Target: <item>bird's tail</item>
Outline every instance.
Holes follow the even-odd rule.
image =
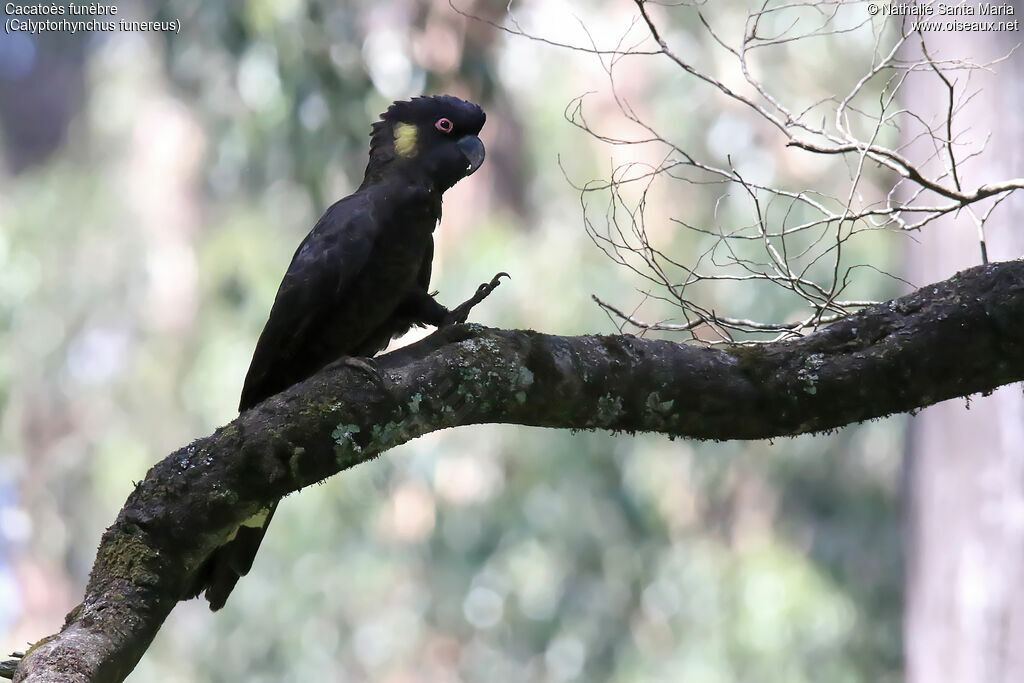
[[[204,590],[211,610],[215,611],[223,607],[238,580],[251,569],[258,549],[279,503],[275,503],[266,511],[242,524],[232,539],[215,550],[203,563],[197,571],[184,598],[198,597]]]

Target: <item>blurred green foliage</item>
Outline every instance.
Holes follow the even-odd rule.
[[[561,114],[571,96],[607,86],[590,58],[504,35],[451,13],[446,3],[275,2],[215,3],[178,0],[161,4],[156,14],[184,22],[178,36],[96,35],[86,56],[87,93],[59,154],[0,183],[0,395],[4,401],[0,480],[17,486],[0,501],[2,556],[20,579],[20,609],[5,614],[7,648],[56,629],[83,586],[98,537],[152,461],[232,418],[250,353],[291,252],[326,204],[352,190],[361,176],[369,125],[391,98],[445,90],[482,100],[488,110],[488,166],[447,195],[434,279],[444,302],[460,300],[497,269],[513,275],[476,313],[478,323],[568,333],[613,330],[588,296],[628,303],[643,283],[609,262],[589,241],[581,224],[579,197],[562,176],[587,179],[607,174],[610,151],[568,125]],[[284,501],[254,568],[222,611],[212,616],[198,600],[177,607],[131,679],[135,681],[437,681],[479,680],[622,681],[894,681],[900,679],[900,542],[897,518],[901,425],[888,420],[832,434],[766,443],[712,443],[490,426],[435,433]],[[648,105],[666,134],[703,150],[720,111],[715,100],[674,71],[651,69],[631,94]],[[665,216],[685,205],[716,221],[714,192],[686,185],[660,196]],[[858,55],[864,46],[838,40],[814,58],[816,78],[791,79],[790,88],[819,88],[830,64]],[[616,25],[624,9],[613,2],[577,8],[584,25]],[[673,20],[672,36],[697,54],[708,51],[691,16]],[[740,307],[784,315],[789,305],[768,289]],[[527,213],[503,210],[508,177],[523,185]],[[668,243],[682,259],[702,245],[664,226]],[[857,257],[883,264],[895,258],[880,241],[866,244]],[[543,27],[542,2],[516,9]],[[469,9],[496,13],[505,3],[480,3]],[[30,528],[4,521],[25,512]],[[747,152],[771,156],[751,138]],[[721,282],[720,300],[739,295]],[[731,1],[712,11],[739,12]]]

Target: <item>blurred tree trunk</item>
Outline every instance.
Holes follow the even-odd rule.
[[[1024,593],[1017,588],[1024,573],[1024,396],[1019,385],[1008,385],[986,397],[951,400],[928,408],[911,421],[906,460],[908,538],[905,589],[904,643],[908,683],[988,683],[1024,680]],[[972,183],[1024,175],[1024,122],[1020,118],[1024,96],[1024,58],[1018,53],[989,72],[975,72],[968,84],[962,73],[955,86],[959,97],[978,89],[978,94],[955,118],[954,137],[961,131],[973,150],[983,143],[986,130],[993,134],[985,153],[961,166],[961,177],[971,177]],[[920,243],[908,245],[907,278],[915,283],[929,282],[981,261],[976,227],[967,213],[929,226],[918,238]],[[1021,37],[1016,32],[993,33],[932,33],[926,35],[933,57],[957,56],[982,64],[1009,52]],[[1017,258],[1024,254],[1024,236],[1013,222],[1024,204],[1016,195],[998,210],[986,230],[989,258],[993,261]],[[948,103],[948,90],[934,73],[920,72],[909,80],[904,106],[941,117]],[[931,146],[915,143],[907,153],[922,159],[934,152]],[[1024,1],[1016,0],[1016,17],[1024,11]]]

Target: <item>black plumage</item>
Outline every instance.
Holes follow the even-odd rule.
[[[393,103],[372,128],[369,159],[360,189],[330,207],[299,246],[281,284],[267,322],[257,344],[241,395],[239,411],[247,410],[345,356],[373,356],[415,324],[440,325],[463,321],[471,308],[497,286],[498,277],[478,289],[475,297],[450,311],[428,293],[433,251],[432,233],[441,216],[441,194],[481,165],[485,151],[478,137],[486,116],[479,106],[447,95]],[[262,517],[241,526],[231,541],[217,549],[197,571],[188,593],[192,597],[205,590],[212,610],[221,608],[239,577],[247,573],[277,504]]]

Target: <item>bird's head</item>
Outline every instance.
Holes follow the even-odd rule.
[[[441,95],[394,102],[381,116],[381,120],[372,126],[370,156],[364,184],[381,179],[387,169],[400,168],[412,170],[426,176],[436,189],[443,192],[465,177],[476,171],[483,162],[485,154],[484,147],[478,136],[487,116],[478,105],[447,95]]]

